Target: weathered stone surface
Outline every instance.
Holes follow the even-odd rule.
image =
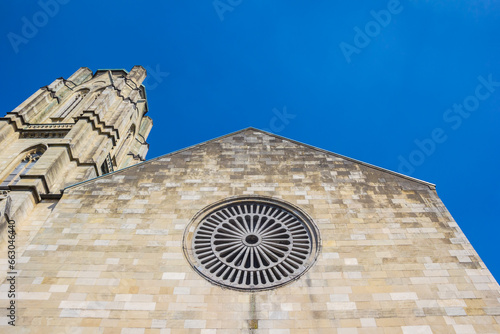
[[[87,68],[81,68],[68,79],[58,78],[51,84],[40,89],[23,103],[0,120],[0,190],[9,190],[14,199],[10,217],[21,224],[34,205],[42,199],[60,197],[61,191],[65,187],[104,174],[101,166],[105,165],[113,169],[124,168],[144,160],[149,145],[145,142],[152,125],[151,119],[145,115],[147,108],[144,86],[140,86],[146,74],[144,68],[136,65],[129,74],[123,70],[99,70],[94,74]],[[23,172],[18,182],[4,182],[26,156],[36,151],[43,153],[38,161],[27,172]],[[5,223],[0,220],[0,249],[5,246]]]
[[[248,129],[104,176],[67,189],[61,199],[38,204],[18,232],[18,329],[40,332],[163,333],[261,333],[265,334],[340,333],[500,333],[500,288],[442,203],[432,185],[417,181],[253,129]],[[321,239],[321,249],[317,261],[300,279],[274,290],[251,293],[224,289],[210,283],[195,272],[186,259],[182,247],[185,228],[198,212],[212,203],[233,196],[257,195],[280,199],[299,207],[317,223]],[[0,286],[0,297],[5,303],[7,284]]]

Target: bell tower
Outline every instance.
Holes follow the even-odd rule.
[[[90,179],[144,161],[149,146],[146,139],[152,127],[152,121],[146,114],[148,110],[145,88],[142,83],[146,76],[146,70],[141,66],[134,66],[130,72],[123,70],[98,70],[94,73],[86,67],[82,67],[67,79],[59,78],[49,85],[42,87],[30,97],[0,120],[0,230],[5,229],[4,212],[11,219],[22,219],[39,202],[46,199],[57,200],[61,195],[61,190],[70,185]]]

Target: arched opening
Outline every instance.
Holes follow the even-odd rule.
[[[25,175],[30,170],[43,154],[45,151],[45,149],[41,147],[37,147],[29,150],[29,151],[23,153],[22,157],[17,164],[7,176],[1,181],[0,187],[6,187],[17,184],[20,180],[22,175]]]
[[[71,114],[84,98],[88,93],[90,91],[87,89],[83,89],[79,91],[78,91],[69,98],[59,109],[55,114],[51,116],[51,121],[61,122],[69,115]]]

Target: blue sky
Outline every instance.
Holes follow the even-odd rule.
[[[236,0],[196,1],[95,1],[43,0],[0,3],[1,44],[3,114],[10,111],[41,87],[62,76],[67,78],[79,67],[86,66],[93,70],[111,68],[130,69],[139,63],[151,73],[146,84],[151,117],[155,123],[149,139],[151,158],[250,126],[268,130],[283,136],[437,184],[438,193],[483,260],[498,280],[500,276],[498,253],[500,182],[496,174],[499,170],[500,78],[500,1],[342,1],[258,1]]]

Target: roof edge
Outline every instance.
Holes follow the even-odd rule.
[[[432,183],[399,173],[385,168],[381,167],[359,160],[348,157],[334,152],[323,149],[307,144],[301,142],[296,140],[290,139],[286,137],[252,127],[248,128],[240,131],[248,130],[252,130],[261,132],[266,134],[272,136],[289,141],[298,145],[301,145],[309,148],[323,153],[328,154],[334,155],[340,158],[360,164],[365,166],[371,168],[391,174],[400,177],[429,186],[431,189],[435,189],[436,185]]]
[[[125,69],[97,69],[94,75],[98,73],[111,71],[112,72],[124,72],[126,74],[130,73]]]
[[[374,165],[339,154],[307,144],[279,135],[275,134],[253,127],[248,127],[222,136],[221,136],[210,139],[203,142],[186,147],[151,159],[134,165],[129,166],[119,170],[84,181],[68,186],[61,190],[61,194],[67,189],[82,185],[95,180],[120,173],[129,169],[135,167],[161,159],[188,150],[205,145],[213,141],[220,140],[249,130],[261,132],[267,135],[294,143],[322,153],[332,155],[371,168],[415,182],[428,186],[432,190],[436,190],[436,185],[432,183],[415,178],[396,172]]]

